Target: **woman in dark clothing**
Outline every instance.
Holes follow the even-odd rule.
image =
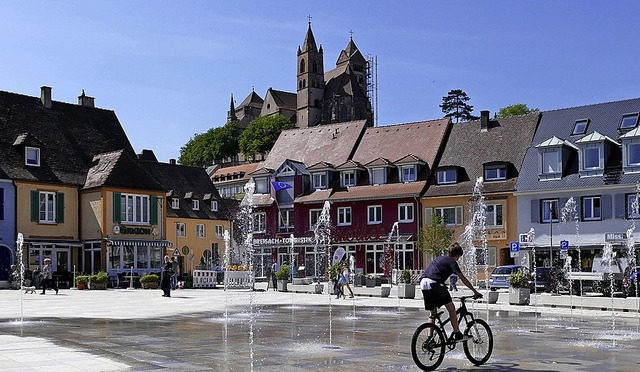
[[[172,264],[168,255],[165,255],[164,260],[164,264],[162,268],[160,286],[163,291],[163,297],[170,297],[171,285],[171,277],[173,274]]]

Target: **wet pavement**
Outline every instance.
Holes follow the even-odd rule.
[[[174,292],[172,298],[161,298],[160,291],[140,290],[77,291],[65,290],[58,295],[22,296],[22,308],[16,291],[0,291],[0,304],[4,310],[0,317],[0,371],[284,371],[334,370],[357,371],[416,370],[409,348],[412,332],[427,317],[420,300],[400,300],[396,298],[360,298],[341,300],[329,299],[328,295],[299,294],[262,291],[183,290]],[[473,367],[459,347],[446,355],[439,370],[456,371],[635,371],[639,370],[640,314],[520,306],[475,304],[476,317],[489,320],[494,336],[494,351],[486,366]]]

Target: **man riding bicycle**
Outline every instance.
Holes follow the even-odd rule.
[[[477,291],[461,271],[457,261],[463,256],[463,249],[457,242],[450,245],[448,256],[440,256],[435,258],[424,271],[421,275],[421,280],[420,284],[424,299],[425,309],[431,312],[428,322],[432,323],[437,314],[437,309],[443,305],[447,309],[453,330],[453,336],[456,341],[464,340],[459,328],[459,324],[456,315],[456,309],[449,292],[445,283],[450,276],[455,273],[458,277],[474,294],[474,298],[481,298],[482,294]]]

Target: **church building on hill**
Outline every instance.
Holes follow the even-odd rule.
[[[324,65],[324,55],[322,45],[318,47],[309,20],[308,29],[303,44],[297,49],[296,93],[276,90],[269,88],[263,99],[253,91],[236,107],[232,96],[227,121],[236,120],[240,122],[241,127],[246,128],[251,121],[259,116],[282,115],[288,118],[300,128],[359,120],[366,120],[369,126],[373,126],[374,120],[372,100],[375,90],[375,60],[365,58],[356,45],[351,36],[346,48],[340,52],[335,68],[325,72]]]

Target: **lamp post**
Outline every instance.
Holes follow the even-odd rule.
[[[557,214],[555,209],[554,206],[554,201],[552,201],[548,204],[550,204],[550,262],[549,260],[550,267],[553,267],[553,222],[554,218],[557,218]]]

